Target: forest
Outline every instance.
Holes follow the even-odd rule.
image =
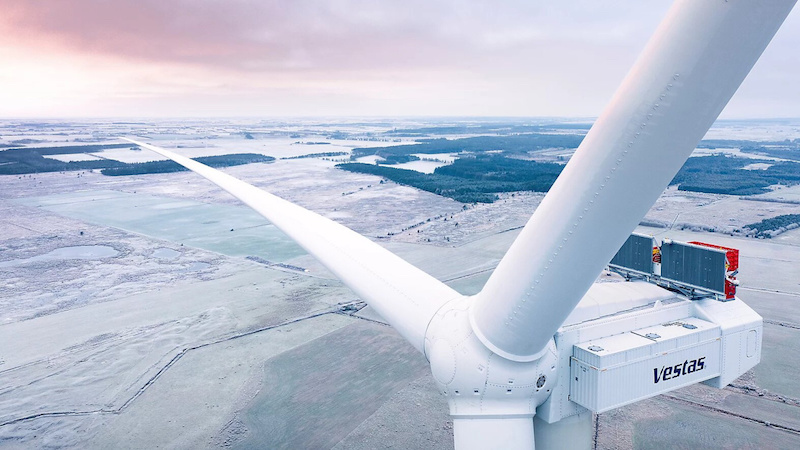
[[[397,182],[467,203],[494,201],[496,192],[529,191],[547,192],[563,168],[561,164],[543,163],[506,157],[498,154],[484,154],[459,158],[454,163],[437,168],[433,174],[424,174],[414,171],[369,164],[355,163],[341,164],[336,167],[349,171],[377,175]],[[800,184],[800,163],[784,161],[780,162],[718,155],[689,158],[670,184],[678,186],[678,190],[731,195],[752,195],[767,192],[770,185],[783,185],[788,186]],[[765,169],[748,170],[743,168],[753,163],[767,163],[772,165]]]
[[[770,238],[774,235],[780,234],[781,232],[795,228],[800,227],[800,214],[790,214],[786,215],[782,215],[760,221],[760,222],[747,225],[744,227],[755,232],[755,236],[758,237]]]
[[[139,148],[126,144],[95,144],[77,146],[16,148],[0,151],[0,175],[17,175],[38,173],[101,169],[101,174],[114,176],[153,173],[164,173],[185,170],[176,163],[169,161],[158,161],[143,163],[125,163],[111,159],[100,159],[85,161],[76,161],[64,162],[44,156],[51,155],[101,152],[106,149],[125,148]],[[275,158],[258,154],[233,154],[196,158],[196,160],[215,167],[224,167],[259,162],[269,162]]]
[[[280,158],[283,159],[289,160],[296,159],[314,158],[325,157],[331,157],[347,155],[349,152],[339,151],[329,152],[313,153],[307,154]]]
[[[481,136],[458,139],[449,139],[441,138],[420,140],[419,143],[384,147],[357,148],[353,149],[351,158],[356,159],[363,156],[376,155],[386,158],[393,155],[452,153],[483,153],[491,151],[497,151],[509,154],[522,154],[533,151],[556,148],[577,148],[583,139],[583,135],[534,133],[504,136]]]
[[[112,167],[102,169],[101,174],[109,176],[118,176],[176,172],[189,170],[173,161],[167,159],[162,161],[154,161],[139,163],[126,164],[122,166]],[[194,160],[214,168],[233,166],[261,162],[269,162],[274,161],[273,157],[258,154],[248,153],[232,154],[211,156],[192,158]]]
[[[769,192],[768,185],[784,185],[788,186],[800,184],[800,164],[786,161],[778,162],[774,161],[725,156],[717,155],[689,158],[670,184],[677,185],[679,190],[732,195],[751,195]],[[748,170],[743,168],[754,163],[765,163],[773,165],[765,169]]]
[[[739,148],[741,152],[797,161],[800,161],[800,139],[787,139],[780,141],[761,141],[739,140],[704,140],[697,146],[700,148],[707,148],[711,149],[720,148]]]
[[[412,128],[407,128],[395,129],[385,132],[384,134],[395,137],[418,137],[434,135],[458,135],[481,134],[510,135],[524,133],[534,133],[551,132],[567,130],[572,130],[581,133],[585,133],[593,125],[590,123],[563,123],[541,124],[535,125],[520,123],[499,122],[495,123],[480,123],[460,125],[446,125]]]
[[[405,155],[399,154],[390,154],[386,155],[384,159],[376,161],[376,164],[387,165],[393,165],[405,163],[413,161],[417,161],[421,159],[414,155],[409,154]]]
[[[750,153],[772,157],[796,161],[800,161],[800,141],[796,140],[796,145],[773,146],[769,147],[761,146],[746,147],[740,148],[742,152]]]
[[[338,168],[352,172],[372,174],[386,178],[400,184],[411,186],[465,203],[491,203],[497,199],[496,192],[535,191],[545,192],[550,188],[563,167],[557,164],[543,163],[509,158],[498,155],[481,155],[474,157],[460,158],[452,164],[438,168],[430,175],[411,170],[394,168],[371,164],[351,163],[337,165]]]
[[[16,175],[36,173],[99,169],[109,167],[116,167],[125,164],[118,161],[103,159],[98,160],[62,162],[55,159],[44,157],[48,155],[68,154],[98,152],[108,149],[131,147],[131,144],[103,144],[101,145],[89,145],[29,148],[16,148],[0,151],[0,175]]]

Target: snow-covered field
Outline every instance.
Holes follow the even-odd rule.
[[[0,176],[0,448],[379,448],[391,445],[406,448],[452,448],[451,427],[445,402],[436,391],[426,362],[368,307],[350,315],[363,304],[314,260],[244,206],[191,172],[111,178],[88,172],[80,178],[70,173]],[[758,200],[795,200],[800,190],[787,187],[753,199],[667,190],[644,220],[662,227],[642,227],[637,231],[680,240],[699,240],[741,249],[740,296],[765,317],[762,363],[725,391],[698,385],[598,416],[598,448],[664,447],[676,432],[700,435],[717,447],[794,448],[800,446],[800,380],[790,376],[800,362],[800,278],[800,230],[792,230],[768,241],[725,235],[732,228],[780,214],[800,213],[800,204]],[[333,162],[318,157],[230,167],[224,171],[358,230],[467,295],[477,292],[543,197],[536,193],[507,193],[491,205],[467,205],[370,176],[336,170]],[[278,157],[344,150],[363,145],[388,145],[386,141],[344,139],[324,145],[294,144],[298,141],[320,141],[339,128],[352,132],[390,129],[392,125],[313,124],[249,125],[203,123],[190,127],[175,123],[143,126],[164,145],[191,156],[252,151]],[[24,133],[8,125],[2,139],[56,139],[48,132]],[[89,125],[77,126],[58,139],[96,135]],[[97,126],[103,133],[130,132],[133,124]],[[254,133],[255,140],[230,135],[243,130]]]

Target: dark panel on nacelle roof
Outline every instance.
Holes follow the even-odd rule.
[[[673,242],[664,242],[661,247],[662,258],[661,267],[661,278],[687,285],[704,289],[721,294],[725,293],[726,255],[724,251],[695,245]]]
[[[653,274],[653,257],[652,253],[654,245],[654,241],[653,237],[634,233],[630,235],[626,241],[612,259],[609,265],[620,269],[633,271],[648,274]]]

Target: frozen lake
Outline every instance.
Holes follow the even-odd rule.
[[[210,204],[190,200],[160,197],[107,190],[99,190],[32,198],[20,200],[23,204],[39,207],[81,220],[107,226],[111,226],[188,246],[198,247],[231,256],[257,256],[271,261],[282,262],[306,253],[252,209],[242,206]]]
[[[77,161],[91,161],[98,160],[102,159],[92,154],[84,153],[76,153],[74,154],[67,154],[47,155],[46,158],[54,159],[60,161],[64,162]]]
[[[4,261],[0,262],[0,268],[4,268],[30,264],[48,261],[69,260],[73,259],[88,260],[107,258],[116,256],[120,253],[111,246],[93,245],[91,246],[78,246],[58,248],[47,253],[29,258]]]

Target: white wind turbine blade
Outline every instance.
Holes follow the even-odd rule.
[[[424,339],[426,330],[431,318],[444,303],[461,296],[457,292],[438,280],[361,235],[335,222],[264,191],[224,173],[170,151],[132,139],[123,139],[160,154],[201,175],[219,186],[259,213],[296,242],[325,266],[372,307],[420,352],[424,352]]]
[[[551,338],[628,236],[677,172],[737,89],[792,8],[796,0],[752,1],[680,0],[675,3],[609,104],[495,271],[471,308],[470,317],[473,329],[485,345],[494,352],[517,362],[537,359]]]

